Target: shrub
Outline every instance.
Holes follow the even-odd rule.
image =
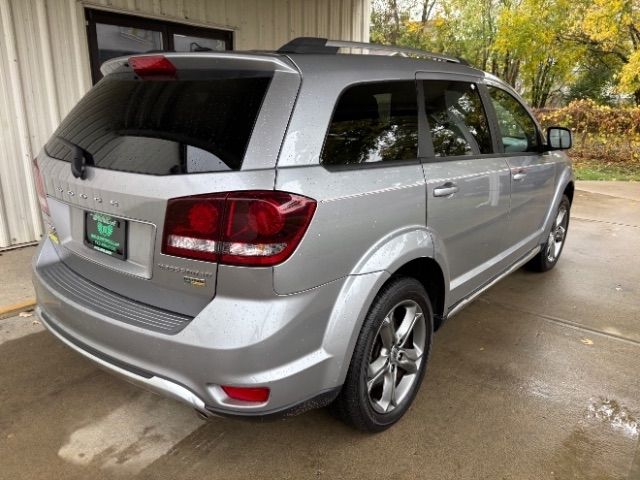
[[[574,137],[574,147],[569,152],[571,157],[577,160],[595,160],[606,163],[640,163],[640,107],[629,107],[621,108],[599,105],[591,100],[577,100],[564,107],[556,109],[539,109],[535,112],[544,129],[549,126],[563,126],[571,129]]]

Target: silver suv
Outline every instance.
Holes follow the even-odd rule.
[[[41,321],[62,342],[123,378],[188,403],[201,414],[252,417],[286,416],[329,404],[339,417],[365,431],[380,431],[390,426],[408,410],[425,374],[434,328],[507,274],[524,265],[541,272],[553,268],[562,252],[574,189],[572,168],[563,150],[572,144],[569,130],[549,128],[545,138],[528,108],[508,85],[458,59],[419,51],[302,37],[273,52],[219,52],[150,54],[108,61],[101,69],[105,76],[68,115],[33,164],[47,234],[34,259],[34,278]]]

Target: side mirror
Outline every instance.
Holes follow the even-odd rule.
[[[561,127],[549,127],[547,130],[547,144],[549,150],[564,150],[568,149],[572,147],[572,137],[571,132],[569,129]]]

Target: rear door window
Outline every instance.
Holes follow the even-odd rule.
[[[461,156],[493,153],[493,145],[487,117],[477,88],[475,84],[465,82],[441,80],[425,80],[424,85],[425,109],[431,135],[435,157]]]
[[[415,81],[384,82],[361,84],[350,87],[343,92],[338,101],[330,124],[321,157],[321,163],[325,165],[344,165],[409,160],[417,158],[418,133],[417,126],[418,121],[416,88]]]
[[[85,96],[65,119],[45,147],[48,156],[70,162],[74,152],[72,146],[76,145],[84,151],[87,164],[104,169],[155,175],[171,175],[240,169],[260,109],[271,80],[271,75],[264,72],[208,72],[188,71],[179,75],[179,79],[153,80],[142,80],[130,74],[113,74],[106,77]]]

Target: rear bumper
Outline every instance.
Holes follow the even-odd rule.
[[[342,282],[338,281],[296,295],[276,296],[268,300],[250,301],[225,295],[224,291],[219,291],[215,299],[183,329],[173,335],[117,320],[102,313],[100,308],[92,308],[74,298],[74,291],[58,289],[42,273],[43,269],[60,260],[53,246],[45,239],[34,259],[34,284],[38,301],[37,313],[46,327],[64,343],[104,368],[137,385],[184,402],[205,415],[229,415],[249,417],[284,416],[328,403],[339,391],[344,357],[329,353],[323,347],[324,333]],[[263,404],[249,404],[237,402],[225,395],[219,385],[266,386],[272,390],[269,400]]]
[[[283,418],[300,414],[311,409],[323,407],[332,402],[340,392],[340,386],[329,389],[309,399],[288,407],[266,413],[260,412],[245,412],[241,414],[219,409],[211,405],[207,405],[205,400],[187,388],[170,380],[156,376],[149,372],[141,371],[130,365],[123,364],[116,359],[109,358],[72,338],[65,336],[38,306],[36,313],[42,322],[50,332],[66,345],[106,370],[139,387],[182,402],[192,407],[201,415],[205,417],[230,416],[235,418],[240,417],[251,420],[269,420]]]

